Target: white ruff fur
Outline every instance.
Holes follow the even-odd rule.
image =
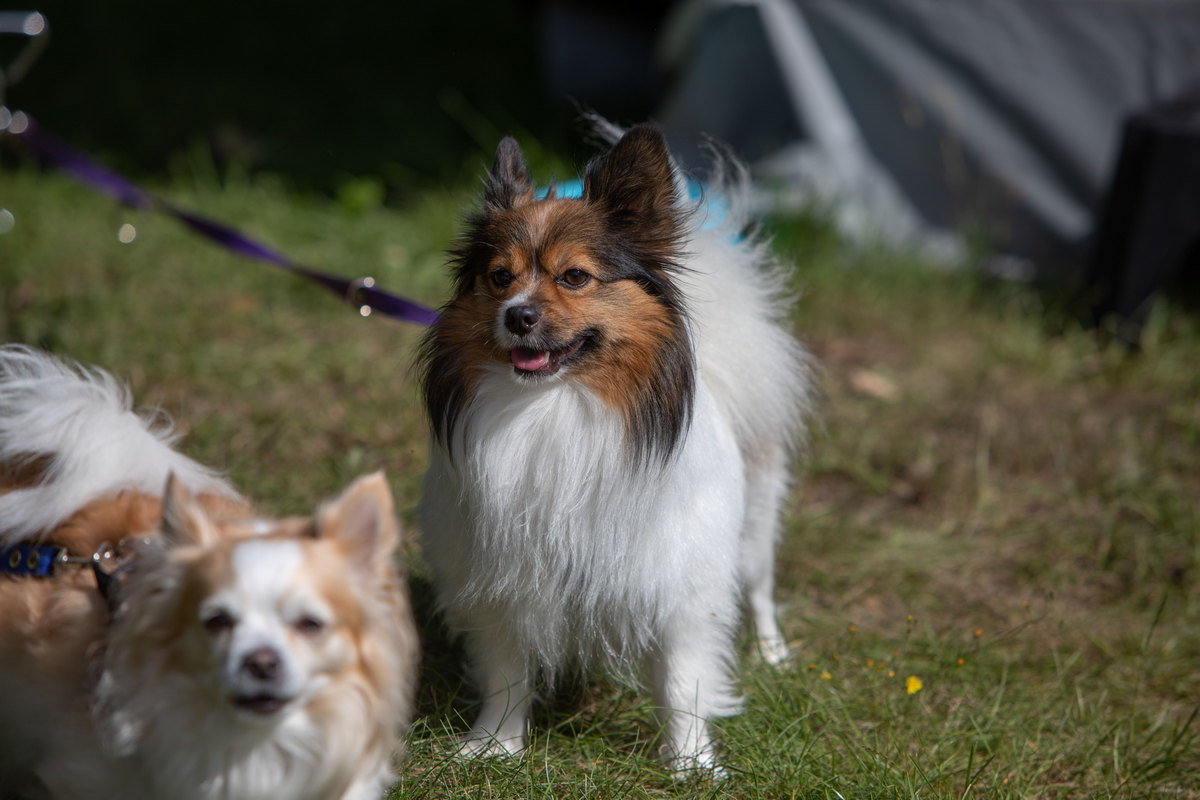
[[[733,582],[726,565],[737,558],[736,540],[724,534],[741,523],[742,482],[734,440],[726,428],[712,423],[718,418],[706,391],[697,399],[697,419],[684,446],[667,469],[631,465],[621,420],[577,384],[559,382],[539,387],[518,386],[509,369],[498,368],[485,381],[462,427],[470,433],[469,443],[459,438],[453,466],[441,451],[426,487],[426,506],[450,514],[437,522],[437,536],[428,539],[429,557],[449,574],[454,596],[448,600],[453,621],[468,628],[481,613],[502,612],[508,631],[550,676],[561,667],[600,659],[620,666],[645,653],[661,639],[664,630],[702,594],[705,611],[731,628],[734,621]]]
[[[692,421],[676,452],[665,464],[633,465],[621,416],[570,378],[570,369],[539,383],[518,379],[507,364],[488,367],[452,436],[452,453],[435,444],[419,510],[425,554],[438,578],[440,600],[451,627],[463,633],[484,702],[463,749],[466,754],[516,753],[525,747],[530,706],[539,677],[552,680],[563,667],[594,664],[642,674],[651,684],[664,726],[664,753],[674,769],[718,769],[706,721],[739,710],[733,678],[734,640],[743,603],[750,609],[764,658],[776,663],[788,654],[774,616],[773,575],[779,511],[789,484],[788,469],[809,403],[809,356],[782,326],[784,272],[767,259],[764,246],[732,235],[743,223],[735,179],[720,188],[734,204],[725,229],[707,232],[694,212],[682,251],[688,255],[681,277],[699,369]]]
[[[372,694],[350,683],[339,688],[331,703],[337,714],[315,719],[305,708],[292,709],[282,724],[254,726],[237,719],[209,693],[199,692],[177,676],[167,681],[147,670],[128,675],[125,685],[101,685],[100,723],[105,723],[104,704],[120,704],[120,711],[107,720],[111,732],[121,735],[111,741],[135,753],[108,764],[102,774],[123,776],[127,784],[114,779],[114,798],[197,800],[276,800],[280,798],[311,800],[378,798],[393,779],[385,754],[378,753]],[[52,786],[62,777],[51,773],[44,780]],[[66,785],[88,785],[76,780],[66,780]]]

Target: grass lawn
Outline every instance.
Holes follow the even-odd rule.
[[[429,586],[418,564],[412,569],[426,643],[418,719],[411,733],[403,780],[392,797],[669,798],[1200,798],[1200,392],[1200,319],[1164,304],[1152,316],[1140,355],[1104,345],[1071,323],[1057,325],[1034,290],[936,270],[889,252],[848,247],[812,219],[773,222],[777,248],[797,264],[795,326],[822,363],[820,414],[789,505],[778,570],[783,627],[796,647],[793,665],[779,671],[745,659],[746,713],[719,725],[731,778],[719,785],[675,782],[655,762],[651,709],[635,689],[597,679],[565,690],[541,709],[530,753],[513,762],[466,763],[453,758],[454,739],[472,713],[458,653],[428,614]],[[177,419],[187,453],[224,470],[270,513],[306,512],[357,474],[384,467],[409,525],[427,452],[411,362],[420,330],[375,317],[364,319],[323,291],[267,266],[237,259],[158,216],[123,210],[53,174],[12,167],[0,173],[0,203],[16,217],[12,231],[0,237],[0,334],[126,375],[142,405],[159,406]],[[291,191],[278,179],[214,174],[201,159],[156,189],[179,205],[239,226],[303,263],[348,275],[370,274],[391,291],[437,305],[447,289],[441,260],[473,187],[416,194],[399,210],[381,207],[367,185],[334,199]],[[132,244],[116,239],[124,222],[137,228]]]

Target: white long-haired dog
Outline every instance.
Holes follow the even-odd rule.
[[[567,668],[597,665],[647,677],[664,725],[663,754],[675,770],[716,768],[708,722],[740,708],[733,675],[735,637],[742,601],[750,608],[762,654],[773,663],[787,656],[772,597],[779,511],[789,484],[789,461],[801,433],[810,390],[808,356],[786,329],[785,274],[759,242],[741,236],[740,171],[731,164],[717,189],[730,204],[724,224],[710,231],[700,210],[690,204],[661,134],[650,125],[623,132],[601,125],[614,142],[611,151],[588,166],[579,198],[537,195],[519,148],[511,138],[500,142],[479,212],[471,217],[453,259],[455,291],[422,349],[423,386],[434,439],[419,512],[425,555],[435,572],[440,601],[450,625],[463,634],[484,702],[462,750],[475,755],[522,751],[536,687]]]

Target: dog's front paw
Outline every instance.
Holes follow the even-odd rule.
[[[695,780],[717,782],[725,780],[728,776],[727,772],[720,764],[710,749],[699,754],[693,755],[672,757],[667,760],[667,766],[673,778],[680,781]]]
[[[461,740],[457,753],[459,757],[470,758],[484,758],[507,757],[519,755],[525,751],[527,745],[524,736],[512,736],[504,738],[487,731],[473,731]]]
[[[694,729],[687,731],[690,736],[660,745],[658,754],[674,779],[682,781],[720,781],[726,778],[727,774],[717,757],[715,744],[704,731]]]

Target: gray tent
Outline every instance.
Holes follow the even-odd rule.
[[[1190,0],[689,0],[674,4],[654,33],[658,92],[654,114],[686,161],[702,164],[698,151],[703,133],[723,141],[752,165],[768,192],[764,202],[832,201],[838,220],[849,232],[909,243],[954,257],[964,230],[983,235],[1017,269],[1080,263],[1119,151],[1122,122],[1130,112],[1176,96],[1200,81],[1200,3]]]

